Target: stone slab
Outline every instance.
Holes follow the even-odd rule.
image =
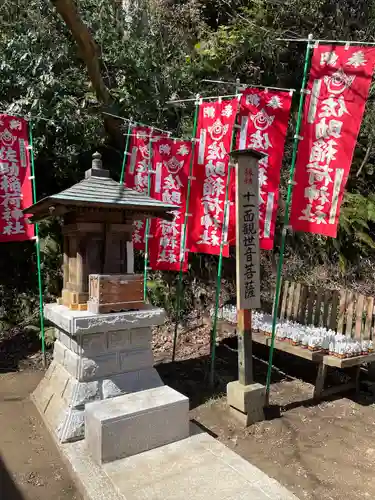
[[[250,425],[253,423],[264,420],[264,411],[263,411],[265,400],[265,386],[258,383],[251,384],[246,386],[239,383],[239,381],[234,381],[227,384],[227,401],[230,406],[232,414],[244,425]]]
[[[55,325],[71,335],[106,332],[110,331],[131,329],[155,326],[163,324],[165,319],[165,310],[148,305],[144,309],[140,310],[103,314],[97,314],[86,311],[75,311],[71,310],[65,306],[56,304],[47,304],[44,308],[44,316]]]
[[[74,481],[84,500],[127,500],[124,496],[118,493],[115,489],[110,479],[105,473],[102,468],[93,461],[86,449],[84,441],[80,441],[75,443],[63,444],[57,443],[65,463],[74,480]]]
[[[55,327],[55,338],[75,354],[82,355],[89,357],[108,352],[115,352],[124,350],[151,349],[152,331],[151,327],[139,328],[123,330],[118,330],[107,332],[84,334],[73,336]]]
[[[202,433],[181,441],[131,457],[105,465],[104,470],[111,479],[116,488],[117,492],[122,493],[127,500],[185,500],[188,492],[188,500],[297,500],[291,493],[248,462],[206,433]]]
[[[85,500],[187,500],[280,500],[299,500],[295,496],[277,482],[206,433],[201,433],[178,442],[110,463],[100,467],[93,462],[83,442],[73,443],[61,446],[62,453],[80,488]]]
[[[130,456],[186,438],[189,434],[189,399],[168,386],[163,386],[118,397],[108,401],[90,403],[86,406],[85,417],[85,440],[94,460],[99,464]]]
[[[128,393],[134,392],[156,387],[163,386],[162,380],[154,368],[119,374],[106,378],[85,382],[80,382],[74,377],[59,363],[53,361],[41,382],[33,393],[32,397],[47,426],[58,441],[67,442],[84,438],[84,415],[85,405],[90,402],[112,398]]]
[[[122,352],[110,352],[102,351],[102,354],[89,358],[77,354],[65,346],[60,341],[56,340],[54,344],[54,353],[53,357],[54,361],[60,364],[74,377],[81,381],[88,381],[111,376],[116,374],[152,368],[154,361],[151,349],[134,350]]]
[[[245,413],[231,406],[230,405],[229,410],[231,415],[242,427],[247,427],[255,423],[260,422],[264,420],[264,413],[263,408],[253,410],[250,412]]]

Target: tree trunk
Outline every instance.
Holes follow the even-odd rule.
[[[98,100],[108,108],[115,103],[103,78],[101,70],[101,57],[100,50],[88,28],[82,20],[76,7],[74,0],[50,0],[56,10],[63,20],[77,45],[79,57],[81,58],[86,66],[92,85]],[[121,121],[104,115],[104,122],[106,130],[115,140],[118,146],[123,146],[123,138],[120,128]]]

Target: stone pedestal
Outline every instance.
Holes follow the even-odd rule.
[[[93,459],[99,465],[126,457],[135,455],[168,444],[185,439],[189,436],[189,399],[168,386],[156,388],[125,395],[106,401],[93,402],[87,405],[85,415],[85,441]]]
[[[62,305],[50,304],[45,307],[45,317],[56,325],[56,338],[53,361],[33,395],[35,403],[51,430],[61,443],[84,439],[84,412],[86,403],[106,399],[125,394],[162,386],[162,381],[153,366],[153,356],[151,348],[151,326],[163,324],[164,318],[164,310],[148,306],[143,310],[104,314],[97,314],[84,311],[73,311]]]
[[[246,386],[239,383],[239,381],[229,382],[227,386],[227,401],[230,406],[231,413],[242,425],[247,426],[260,421],[264,420],[265,387],[261,384],[255,383]]]

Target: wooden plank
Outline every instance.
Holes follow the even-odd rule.
[[[90,244],[86,235],[84,233],[76,235],[78,239],[77,248],[77,286],[76,291],[83,292],[87,293],[88,291],[89,284],[87,268],[86,249],[87,245]]]
[[[236,164],[235,172],[236,186],[236,269],[237,309],[243,309],[244,310],[260,308],[260,268],[259,261],[260,257],[259,238],[252,235],[258,235],[259,231],[259,191],[258,168],[258,160],[249,154],[236,156],[234,160]],[[245,228],[250,220],[251,225],[250,234]],[[251,197],[251,203],[248,201]]]
[[[293,308],[294,292],[295,286],[295,282],[291,282],[290,284],[287,302],[286,317],[287,320],[291,319],[292,312]]]
[[[301,297],[299,311],[299,315],[298,320],[301,324],[305,324],[306,312],[306,307],[308,295],[308,288],[306,285],[302,285]]]
[[[69,239],[66,235],[63,238],[63,253],[64,251],[63,258],[63,288],[66,288],[69,280]]]
[[[341,290],[340,293],[340,297],[339,308],[337,326],[337,332],[343,334],[344,330],[344,317],[346,305],[346,290]]]
[[[85,254],[82,250],[81,242],[78,240],[78,245],[76,257],[76,291],[81,292],[88,292],[88,279],[85,280]],[[87,272],[86,277],[87,279]]]
[[[315,299],[315,288],[313,287],[308,287],[308,294],[307,307],[307,311],[306,324],[308,325],[312,324],[313,316],[313,311]]]
[[[298,321],[298,315],[300,302],[301,294],[301,285],[300,283],[296,283],[295,287],[294,296],[294,300],[292,314],[292,319],[296,321]]]
[[[329,323],[329,328],[336,331],[337,325],[338,306],[339,302],[339,293],[336,289],[332,294],[332,302],[330,318]]]
[[[143,309],[149,306],[143,302],[130,302],[107,304],[99,304],[88,301],[87,306],[88,304],[88,311],[97,314],[106,314],[114,312],[120,312],[130,310],[136,310]]]
[[[322,397],[322,394],[324,390],[327,371],[327,365],[326,365],[322,362],[318,365],[318,370],[315,384],[314,395],[313,394],[314,399],[318,399]]]
[[[322,289],[317,289],[316,294],[316,301],[314,315],[314,325],[316,326],[320,326],[321,310],[321,306],[322,300],[324,296],[324,293]]]
[[[87,271],[88,275],[100,272],[102,270],[103,266],[102,262],[104,241],[101,237],[96,237],[94,238],[90,238],[90,242],[86,247],[86,257]]]
[[[348,337],[352,337],[353,326],[354,304],[354,296],[353,292],[349,291],[347,292],[346,311],[346,320],[345,335]]]
[[[118,234],[114,234],[108,231],[107,230],[105,241],[104,267],[103,274],[112,274],[121,273],[121,265],[122,261],[121,256],[121,247],[119,239]]]
[[[286,306],[287,302],[289,285],[289,281],[285,280],[283,284],[282,293],[282,297],[280,315],[280,319],[284,319],[285,317]]]
[[[366,363],[375,362],[375,353],[370,354],[358,356],[350,358],[346,358],[342,359],[335,357],[336,356],[325,355],[323,360],[324,364],[334,367],[341,368],[346,368],[359,365]]]
[[[134,251],[133,242],[131,241],[127,241],[126,244],[126,271],[129,275],[130,274],[134,273]]]
[[[275,340],[275,349],[295,355],[313,362],[319,362],[323,359],[324,355],[321,351],[310,351],[301,347],[292,345],[288,342]],[[266,336],[261,333],[257,333],[253,332],[252,337],[253,341],[269,347],[271,342],[271,338]]]
[[[142,301],[143,297],[143,275],[100,275],[92,274],[89,278],[89,287],[90,301],[102,304],[134,302]]]
[[[123,224],[110,224],[109,227],[109,231],[112,233],[121,233],[122,235],[125,233],[129,233],[131,236],[133,228],[132,224],[128,223],[128,224],[121,223]]]
[[[68,283],[73,284],[75,287],[77,284],[77,256],[78,242],[77,235],[71,235],[69,239],[69,278]]]
[[[330,328],[328,319],[329,315],[329,310],[332,303],[332,291],[330,290],[326,290],[324,294],[324,305],[323,309],[322,326],[328,329]]]
[[[366,315],[364,331],[363,336],[364,339],[368,339],[372,338],[372,322],[373,318],[374,302],[374,298],[372,297],[367,297],[366,300]]]
[[[99,233],[103,232],[104,224],[100,223],[80,222],[81,223],[68,224],[64,225],[62,231],[64,235],[67,234],[76,232],[80,233],[84,232],[85,233]]]
[[[125,223],[132,224],[133,220],[133,214],[127,213],[125,218],[122,211],[106,211],[108,210],[103,211],[92,209],[86,209],[83,207],[78,207],[72,215],[68,213],[66,217],[66,224],[72,224],[81,222],[86,223],[93,223],[118,224]]]
[[[363,319],[364,303],[365,298],[363,295],[357,294],[356,305],[356,310],[355,331],[355,336],[356,340],[361,338],[362,330]]]
[[[251,310],[237,310],[237,315],[238,319],[237,323],[238,337],[238,363],[239,383],[245,386],[250,385],[253,381],[253,372],[252,349]]]

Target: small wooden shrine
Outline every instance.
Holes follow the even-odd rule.
[[[157,217],[169,220],[174,219],[170,212],[178,207],[157,200],[127,188],[110,178],[109,171],[102,168],[102,162],[100,153],[95,153],[93,157],[92,168],[86,171],[84,180],[57,194],[44,198],[24,211],[33,223],[52,216],[63,217],[63,289],[59,303],[75,310],[87,310],[97,313],[105,313],[139,308],[143,306],[143,276],[133,274],[133,247],[132,238],[133,222],[151,217]]]

